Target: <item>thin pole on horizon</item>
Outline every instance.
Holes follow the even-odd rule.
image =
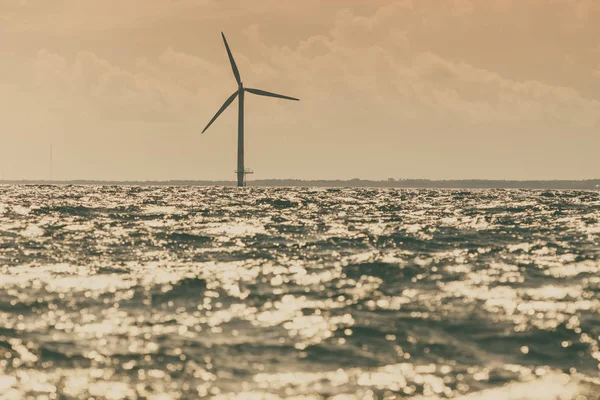
[[[49,149],[49,153],[50,169],[50,181],[54,180],[53,179],[53,146],[51,142]]]
[[[237,187],[246,186],[245,178],[247,174],[251,174],[253,171],[245,169],[244,138],[244,106],[245,92],[261,96],[272,97],[289,100],[299,101],[299,99],[291,97],[273,93],[258,89],[245,88],[242,82],[240,74],[229,46],[224,34],[222,32],[222,37],[235,78],[238,85],[238,90],[231,95],[217,112],[201,133],[204,133],[221,114],[237,97],[239,102],[238,119],[238,141],[237,164]]]

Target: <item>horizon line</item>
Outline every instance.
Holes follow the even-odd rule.
[[[400,188],[409,189],[413,188],[432,189],[521,189],[554,190],[600,190],[600,178],[590,179],[555,179],[551,180],[535,179],[522,180],[508,179],[436,179],[415,178],[374,180],[356,178],[350,179],[297,179],[293,178],[281,179],[269,178],[271,179],[258,179],[247,182],[247,187],[313,187],[336,188]],[[28,179],[0,179],[0,185],[53,185],[58,186],[71,185],[150,186],[203,186],[236,187],[236,180],[187,180],[183,179],[161,180],[98,180],[82,179],[60,180]]]

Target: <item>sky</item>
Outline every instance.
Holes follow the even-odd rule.
[[[202,135],[202,129],[237,86],[219,33],[225,32],[246,86],[301,98],[300,102],[246,95],[246,166],[256,172],[251,178],[348,179],[428,178],[433,179],[600,179],[600,0],[313,0],[293,1],[271,0],[0,0],[0,179],[50,179],[50,146],[53,179],[130,180],[235,180],[237,143],[237,108],[235,103]]]

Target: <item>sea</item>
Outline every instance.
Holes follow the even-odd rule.
[[[600,400],[600,191],[307,188],[4,185],[0,187],[0,399],[250,399],[331,399]]]

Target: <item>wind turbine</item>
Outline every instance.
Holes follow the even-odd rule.
[[[238,120],[238,139],[237,176],[237,187],[245,186],[245,175],[250,172],[245,170],[244,157],[244,96],[245,92],[257,95],[299,101],[299,99],[291,97],[273,93],[258,89],[246,88],[244,87],[236,64],[224,34],[222,34],[223,41],[230,61],[234,76],[238,85],[238,90],[231,95],[217,112],[201,133],[204,133],[230,104],[239,96],[238,103],[239,103]]]

